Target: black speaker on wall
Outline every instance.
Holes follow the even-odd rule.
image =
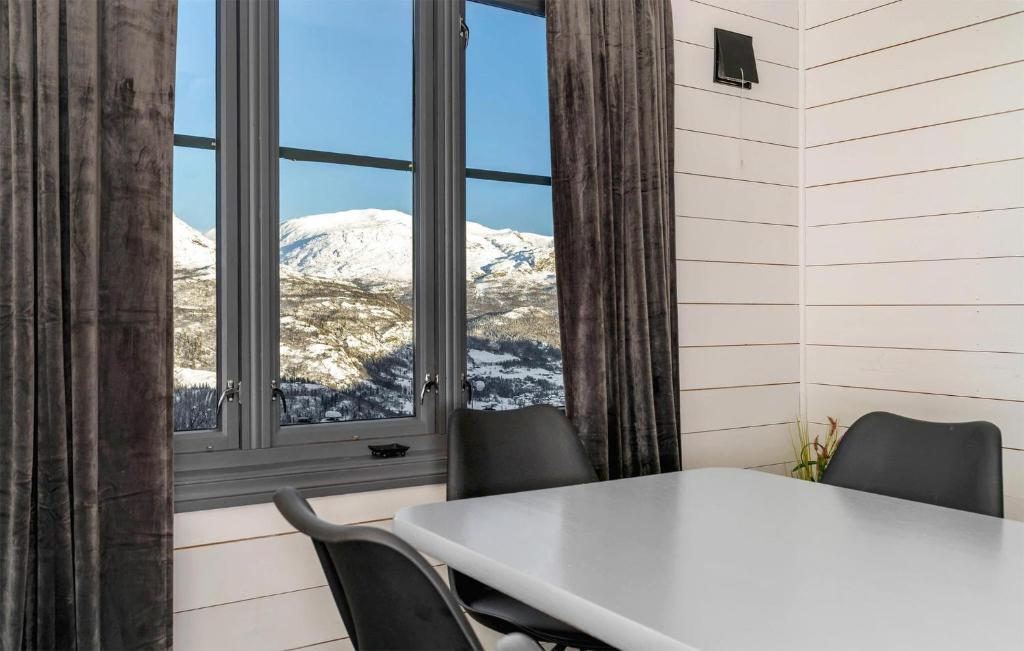
[[[715,63],[714,82],[742,88],[750,89],[752,83],[758,83],[758,77],[751,36],[741,34],[721,29],[715,28],[714,32],[715,40]]]

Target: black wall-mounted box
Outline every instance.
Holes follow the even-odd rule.
[[[714,32],[715,40],[715,63],[714,82],[749,89],[752,83],[758,83],[758,77],[752,42],[752,37],[745,35],[721,29],[715,28]]]

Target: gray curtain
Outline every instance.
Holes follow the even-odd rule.
[[[678,353],[673,182],[673,44],[670,0],[547,0],[547,20],[555,249],[567,410],[600,473],[607,478],[626,477],[680,469]]]
[[[0,0],[0,649],[151,649],[171,646],[172,457],[171,440],[171,183],[176,2],[172,0]]]

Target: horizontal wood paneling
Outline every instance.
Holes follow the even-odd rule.
[[[799,347],[793,343],[788,345],[711,347],[681,348],[680,355],[681,388],[685,390],[724,387],[746,386],[766,384],[793,383],[800,381],[799,358]]]
[[[703,3],[763,20],[795,28],[799,26],[799,3],[789,0],[701,0]]]
[[[751,89],[743,89],[727,85],[714,83],[714,55],[712,49],[677,41],[674,44],[674,72],[677,84],[741,98],[747,101],[768,102],[795,108],[798,102],[799,80],[799,70],[766,62],[758,62],[759,83],[753,84]]]
[[[798,300],[798,268],[790,266],[682,261],[677,263],[679,278],[678,295],[680,303],[740,303],[763,304],[796,304]]]
[[[1024,256],[1024,209],[1005,210],[826,226],[808,228],[806,232],[806,262],[810,265],[993,257]]]
[[[986,0],[975,2],[904,0],[806,31],[805,103],[806,227],[805,383],[809,421],[822,422],[832,414],[848,425],[865,412],[883,410],[931,421],[989,420],[1000,427],[1009,449],[1024,442],[1024,161],[1024,13],[1022,0]],[[1024,469],[1004,460],[1004,486],[1010,495],[1024,479]],[[1024,517],[1009,497],[1007,515]]]
[[[803,3],[805,14],[805,29],[811,30],[825,24],[846,18],[859,13],[872,10],[898,0],[809,0]]]
[[[806,310],[806,343],[813,344],[912,348],[1024,353],[1024,306],[808,306]]]
[[[1024,185],[1019,180],[1024,177],[1024,160],[1010,161],[859,182],[808,188],[805,193],[807,224],[811,226],[837,223],[1024,207]]]
[[[795,186],[797,181],[797,150],[793,148],[682,130],[677,130],[675,136],[675,171],[695,174]]]
[[[347,637],[327,588],[324,577],[309,540],[292,529],[278,514],[273,504],[257,505],[175,514],[174,590],[174,629],[176,648],[193,650],[268,649],[281,650],[322,643],[331,649],[337,639]],[[309,501],[322,518],[341,524],[361,523],[389,529],[394,512],[408,505],[444,500],[444,485],[435,485],[315,498]]]
[[[680,341],[681,346],[703,346],[777,344],[798,343],[800,335],[798,305],[679,305]]]
[[[1016,0],[903,0],[875,10],[850,17],[825,29],[807,31],[805,38],[805,66],[809,68],[908,42],[1024,10],[1024,2]]]
[[[1024,60],[1024,14],[1012,16],[849,59],[832,64],[807,70],[805,74],[806,92],[806,106],[810,107],[996,66]],[[831,27],[822,28],[824,35]]]
[[[177,550],[174,555],[175,588],[174,609],[178,612],[321,586],[327,584],[319,562],[307,535],[291,533]],[[390,531],[393,521],[389,519],[361,524]],[[437,559],[425,557],[434,566],[442,565]],[[259,572],[252,571],[255,566],[261,568]]]
[[[1024,258],[1002,258],[996,259],[874,264],[806,268],[806,298],[808,305],[855,305],[1024,304]]]
[[[1004,494],[1019,499],[1024,497],[1024,450],[1003,449],[1003,464]]]
[[[787,226],[771,225],[679,217],[676,221],[676,254],[679,259],[688,260],[732,261],[741,262],[794,265],[799,263],[797,233],[793,227]]]
[[[1002,430],[1003,446],[1024,449],[1024,402],[1005,401],[962,397],[954,397],[873,389],[821,385],[812,383],[807,385],[808,417],[811,422],[824,422],[829,416],[838,418],[843,425],[851,425],[858,417],[873,411],[887,411],[912,418],[941,422],[964,422],[976,420],[985,420],[995,424]]]
[[[176,551],[174,555],[174,608],[177,612],[325,585],[325,578],[309,538],[303,534],[293,533],[222,544],[209,545]]]
[[[349,638],[343,638],[345,639],[331,641],[309,646],[301,647],[303,651],[353,651],[354,648]]]
[[[682,432],[688,433],[792,422],[798,413],[799,399],[799,384],[789,384],[683,391],[681,400]]]
[[[682,86],[675,86],[675,124],[678,128],[698,131],[794,147],[798,145],[797,120],[797,110],[763,102],[754,102],[738,97]]]
[[[681,439],[683,466],[684,470],[706,467],[744,467],[769,466],[768,471],[779,474],[782,469],[778,464],[789,461],[794,455],[791,443],[791,438],[795,430],[795,424],[785,424],[688,434],[683,435]]]
[[[806,143],[808,147],[829,143],[1009,111],[1024,108],[1024,85],[1007,83],[1006,79],[1024,78],[1024,62],[966,74],[810,109],[805,112]]]
[[[806,382],[1007,400],[1024,400],[1024,354],[1000,353],[824,346],[809,345],[806,350]]]
[[[1024,156],[1024,110],[829,145],[805,150],[806,182],[810,186],[996,161]]]
[[[175,514],[174,531],[174,544],[176,549],[200,545],[286,533],[295,530],[280,515],[272,502],[254,505]],[[445,488],[443,484],[430,485],[315,498],[309,501],[321,518],[338,523],[353,523],[389,519],[401,508],[408,505],[445,500]]]
[[[179,613],[174,617],[174,648],[191,651],[275,651],[300,647],[348,636],[327,586]]]
[[[754,45],[756,59],[784,65],[795,68],[799,63],[796,30],[740,14],[697,2],[689,2],[685,11],[674,11],[674,38],[678,40],[712,49],[714,45],[714,28],[720,28],[745,34],[756,34]]]
[[[774,224],[797,225],[798,192],[797,188],[747,182],[677,173],[675,177],[676,211],[678,215]]]
[[[793,1],[673,0],[675,27],[675,92],[676,246],[681,347],[682,423],[686,431],[765,425],[795,419],[795,407],[788,406],[781,417],[772,396],[784,395],[795,401],[796,385],[762,386],[799,381],[798,257],[798,100],[799,94],[798,31],[780,23],[799,21],[799,4]],[[753,36],[760,82],[748,90],[713,83],[713,31],[715,26]],[[743,465],[769,465],[755,455]],[[735,387],[713,391],[693,391],[711,387]],[[683,458],[696,459],[684,449]]]

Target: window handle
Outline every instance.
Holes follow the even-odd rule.
[[[464,42],[464,48],[468,47],[470,35],[470,30],[463,17],[460,16],[459,34]]]
[[[472,409],[473,395],[473,385],[470,381],[466,374],[463,374],[462,379],[462,387],[465,394],[466,400],[466,404]]]
[[[272,380],[271,385],[272,389],[272,393],[271,397],[272,401],[276,401],[279,396],[280,398],[284,413],[288,413],[288,408],[286,398],[284,393],[281,389],[277,380]]]
[[[419,403],[420,401],[421,406],[424,402],[428,389],[433,388],[436,394],[437,383],[437,379],[429,373],[425,375],[424,382],[421,389]]]
[[[219,397],[217,405],[217,418],[219,419],[225,401],[229,402],[233,402],[235,398],[239,396],[240,383],[236,386],[235,380],[227,380],[226,387]]]

